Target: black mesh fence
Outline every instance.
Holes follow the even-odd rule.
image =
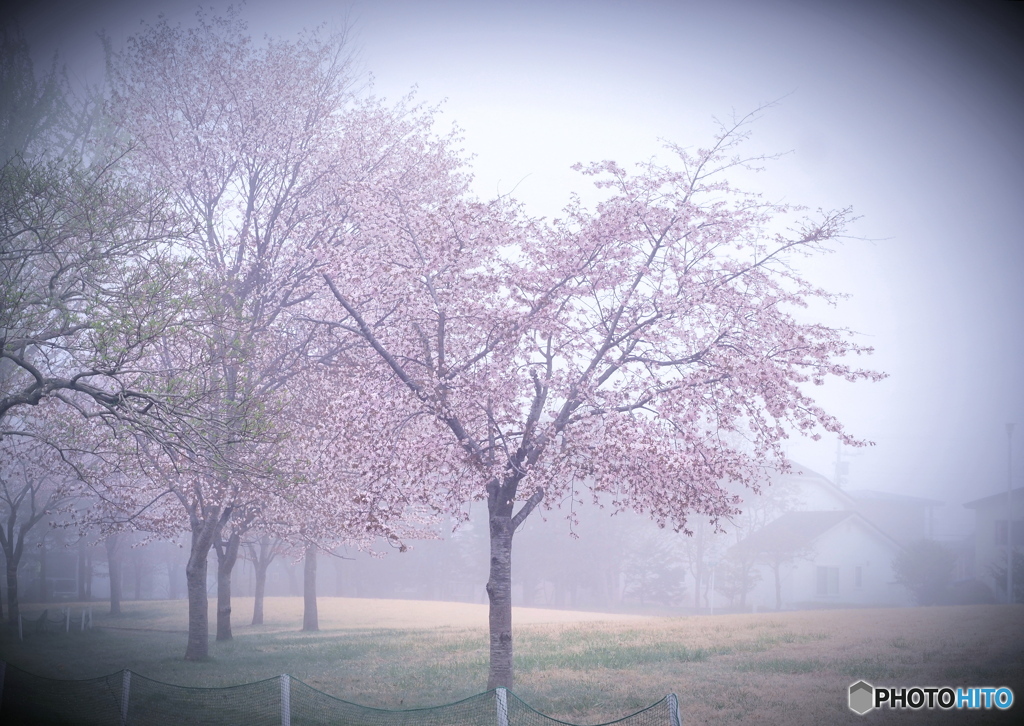
[[[253,683],[223,688],[199,688],[170,685],[127,671],[87,680],[56,680],[34,675],[0,662],[0,720],[6,726],[29,724],[64,724],[71,726],[182,726],[197,724],[213,726],[305,726],[333,724],[348,726],[554,726],[566,723],[543,715],[503,688],[486,692],[455,703],[437,707],[394,711],[364,707],[333,697],[285,675]],[[647,708],[612,723],[624,726],[681,726],[674,694]]]
[[[76,611],[70,608],[52,611],[44,609],[39,615],[27,617],[19,615],[18,626],[19,639],[23,639],[25,634],[37,634],[41,633],[85,630],[92,627],[92,609],[82,609]]]

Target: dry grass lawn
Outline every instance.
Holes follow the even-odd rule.
[[[684,724],[1018,723],[1023,704],[1007,712],[872,712],[860,718],[846,708],[848,686],[861,678],[877,686],[1009,686],[1024,700],[1024,608],[1017,606],[972,606],[940,608],[838,610],[669,618],[515,609],[517,694],[541,712],[572,723],[594,724],[622,717],[673,692],[678,693]],[[477,604],[320,598],[320,633],[300,633],[301,598],[268,598],[265,626],[250,627],[251,600],[237,599],[234,641],[212,644],[210,663],[184,663],[184,602],[126,603],[126,615],[115,619],[96,613],[97,633],[38,635],[19,642],[0,638],[0,657],[45,676],[85,678],[127,668],[163,681],[185,685],[223,686],[256,680],[287,672],[319,689],[347,700],[383,708],[411,708],[451,702],[485,690],[487,665],[486,608]]]

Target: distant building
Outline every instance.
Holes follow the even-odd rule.
[[[896,583],[891,564],[901,548],[900,544],[856,511],[831,510],[827,511],[789,511],[752,534],[736,546],[753,555],[761,570],[761,579],[749,598],[760,608],[798,609],[811,607],[900,606],[909,604],[909,594],[905,587]]]
[[[1012,547],[1024,550],[1024,488],[1013,489],[1009,504],[1007,491],[964,503],[964,507],[975,511],[974,566],[975,577],[992,587],[994,593],[1005,595],[1005,582],[997,584],[992,572],[994,566],[1005,568],[1007,559],[1008,529],[1012,532]],[[1008,522],[1012,522],[1012,526],[1008,528]]]
[[[925,539],[934,539],[934,511],[936,507],[942,506],[942,502],[932,499],[864,489],[865,490],[844,490],[853,500],[852,508],[902,545]]]
[[[746,599],[757,607],[792,609],[812,607],[870,606],[903,606],[911,603],[910,591],[895,581],[891,563],[903,546],[911,542],[933,536],[934,509],[943,503],[936,500],[869,490],[843,490],[819,473],[793,462],[793,472],[778,477],[775,484],[790,491],[791,506],[738,542],[729,552],[734,556],[755,564],[759,577]]]

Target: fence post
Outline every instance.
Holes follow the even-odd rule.
[[[22,616],[19,611],[18,620],[18,631],[19,641],[23,641],[23,629]]]
[[[681,726],[681,718],[679,710],[678,701],[677,697],[675,693],[670,693],[666,698],[669,710],[669,714],[670,726]]]
[[[83,606],[83,609],[81,615],[80,632],[84,632],[86,625],[86,610]]]
[[[128,722],[128,713],[130,689],[130,681],[131,671],[124,668],[123,675],[121,701],[121,726],[126,726]]]
[[[495,690],[496,699],[497,721],[497,726],[508,726],[507,690],[503,687],[497,687]]]
[[[287,673],[280,676],[281,682],[281,722],[282,726],[291,726],[290,715],[290,677]]]
[[[71,609],[69,608],[65,610],[65,615],[66,633],[69,633],[70,631]]]

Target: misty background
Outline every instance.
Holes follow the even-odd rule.
[[[851,490],[866,489],[936,499],[934,535],[951,540],[972,533],[973,515],[963,503],[1006,490],[1009,445],[1016,488],[1024,475],[1024,239],[1024,147],[1021,136],[1024,53],[1019,42],[1022,14],[1013,3],[813,2],[794,0],[699,2],[452,2],[296,0],[286,4],[249,0],[244,13],[254,34],[291,35],[316,24],[349,29],[351,45],[372,93],[394,100],[411,92],[424,104],[442,104],[445,119],[463,129],[466,150],[474,154],[475,188],[480,196],[512,193],[534,214],[555,218],[573,190],[586,197],[589,183],[569,168],[573,163],[611,158],[627,166],[660,153],[662,139],[693,147],[709,142],[719,120],[764,108],[747,149],[781,156],[750,182],[768,198],[828,209],[852,206],[859,219],[836,254],[808,262],[809,279],[850,297],[835,309],[811,311],[826,323],[856,329],[876,351],[869,365],[890,375],[880,384],[830,382],[816,392],[821,404],[871,447],[841,450],[833,440],[790,439],[789,458]],[[444,547],[438,542],[415,543],[411,553],[378,558],[349,552],[321,562],[320,594],[483,600],[485,538],[471,520]],[[194,18],[195,2],[32,2],[13,9],[42,69],[58,53],[74,82],[93,83],[102,78],[103,52],[96,33],[105,32],[115,48],[158,12],[187,25]],[[580,567],[565,508],[546,514],[545,534],[516,538],[517,577],[549,567]],[[168,576],[185,552],[147,548],[149,597],[171,596]],[[268,582],[268,595],[302,592],[296,554],[282,554]],[[597,607],[568,584],[559,592],[545,590],[536,605]],[[465,587],[418,582],[453,566],[464,556]],[[597,537],[603,540],[649,529],[624,517]],[[245,564],[236,575],[237,595],[249,595]],[[1017,422],[1016,435],[1008,442],[1005,423]],[[203,3],[222,11],[228,3]]]

